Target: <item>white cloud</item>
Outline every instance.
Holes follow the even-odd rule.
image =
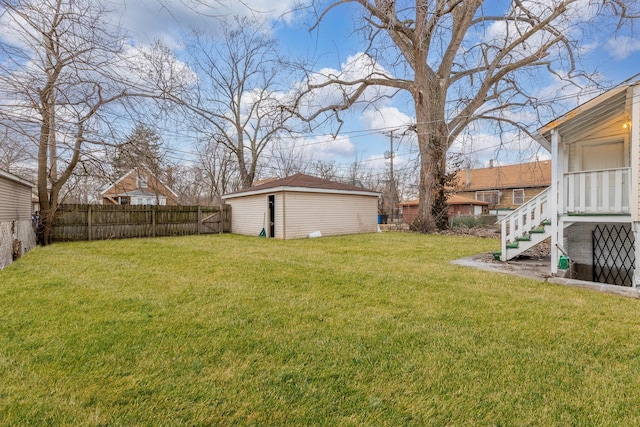
[[[640,40],[631,37],[625,36],[620,36],[614,39],[609,39],[606,43],[607,50],[610,56],[614,59],[618,61],[624,60],[630,56],[634,53],[640,50]]]
[[[324,134],[305,137],[302,136],[289,139],[282,139],[270,148],[277,151],[285,151],[289,153],[295,153],[295,155],[307,162],[311,162],[320,160],[325,161],[342,161],[355,157],[356,148],[349,136],[343,135],[338,135],[335,139],[332,135]]]
[[[412,118],[395,107],[386,106],[374,109],[367,109],[361,114],[360,119],[361,124],[366,128],[375,130],[380,129],[392,129],[397,128],[406,129],[406,127],[416,121]]]
[[[327,161],[335,160],[339,158],[350,158],[355,156],[355,147],[348,136],[339,136],[334,139],[332,135],[319,135],[311,138],[307,138],[304,144],[308,147],[308,151],[313,159]]]
[[[328,82],[338,80],[346,82],[356,82],[367,77],[391,77],[389,73],[371,57],[361,52],[347,58],[346,62],[341,64],[341,69],[325,68],[317,71],[310,76],[310,84],[315,85],[321,85]],[[311,95],[306,98],[307,107],[311,112],[315,108],[323,107],[341,103],[345,96],[349,96],[355,93],[359,85],[346,85],[330,84],[330,85],[314,89]],[[391,95],[391,89],[380,86],[371,86],[366,89],[362,95],[360,95],[358,103],[368,103],[380,98],[382,95]]]
[[[280,19],[290,22],[297,16],[295,0],[282,0],[275,2],[271,0],[245,0],[241,1],[233,0],[208,1],[194,0],[139,0],[135,1],[121,0],[111,0],[110,7],[114,15],[124,28],[131,32],[136,39],[146,43],[160,38],[169,46],[175,48],[181,45],[182,34],[187,34],[193,29],[205,29],[210,32],[216,32],[221,28],[225,21],[236,16],[241,17],[253,17],[257,19],[270,21]]]

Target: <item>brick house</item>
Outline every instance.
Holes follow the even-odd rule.
[[[483,201],[460,196],[461,195],[453,195],[447,200],[448,208],[448,217],[461,216],[480,215],[488,213],[489,203]],[[412,224],[417,217],[419,200],[415,199],[404,202],[398,204],[402,212],[402,223]]]
[[[487,202],[490,209],[515,209],[522,205],[547,188],[551,183],[551,160],[546,160],[527,163],[503,166],[490,166],[486,168],[470,169],[463,169],[458,172],[456,178],[456,194],[463,197]]]

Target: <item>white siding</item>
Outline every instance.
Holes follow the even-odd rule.
[[[377,232],[377,221],[378,201],[377,197],[368,196],[322,193],[311,193],[288,191],[274,193],[270,193],[227,199],[226,203],[232,206],[232,233],[246,235],[258,236],[264,226],[269,234],[268,199],[270,195],[275,195],[275,238],[284,239],[305,238],[314,231],[320,231],[323,236]]]
[[[267,195],[257,195],[255,196],[240,197],[226,200],[226,204],[230,205],[232,209],[231,213],[232,219],[231,233],[236,234],[258,236],[263,228],[266,227],[265,215],[267,214]]]
[[[32,190],[30,186],[0,176],[0,270],[11,263],[13,259],[13,249],[15,241],[19,241],[21,246],[20,256],[35,246],[35,235],[31,223],[31,196]]]
[[[565,239],[565,249],[567,250],[572,261],[580,264],[589,265],[593,265],[593,243],[592,234],[596,227],[597,223],[574,223],[565,230],[566,241]],[[632,247],[628,241],[624,241],[626,251],[630,251]],[[631,224],[624,224],[625,227],[630,228]],[[614,224],[618,226],[622,224]],[[601,225],[606,223],[600,223]]]
[[[320,231],[323,236],[364,233],[377,231],[377,222],[378,202],[377,197],[367,196],[318,193],[286,192],[284,198],[286,239],[307,237],[309,233]]]
[[[596,224],[592,223],[576,223],[566,228],[565,233],[565,238],[566,240],[565,247],[572,261],[582,264],[589,265],[593,264],[593,256],[592,233]]]
[[[637,221],[640,219],[640,136],[640,87],[636,86],[632,88],[631,97],[631,129],[630,136],[631,140],[630,145],[631,149],[631,171],[633,179],[631,189],[632,190],[631,205],[632,220]]]
[[[15,239],[21,242],[21,255],[35,247],[36,243],[35,234],[32,227],[30,219],[24,219],[10,222],[4,222],[0,221],[0,269],[1,269],[10,264],[13,259],[13,246]]]
[[[30,220],[31,216],[31,187],[15,182],[0,176],[0,221]]]
[[[275,234],[274,238],[285,239],[285,232],[284,234],[286,223],[284,222],[285,216],[284,212],[285,206],[286,194],[290,194],[285,192],[274,193],[275,197]],[[267,195],[265,195],[265,204],[267,201]]]

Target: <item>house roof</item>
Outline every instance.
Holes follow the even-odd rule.
[[[99,189],[101,197],[108,191],[134,172],[140,169],[145,171],[152,176],[165,188],[175,197],[177,198],[178,196],[170,187],[156,177],[150,170],[143,166],[139,166],[130,170],[126,173],[121,176],[115,181],[111,183],[105,185]]]
[[[456,180],[457,184],[456,189],[459,191],[475,191],[519,188],[546,187],[551,184],[551,160],[511,165],[474,169],[467,169],[461,170],[457,173]]]
[[[3,170],[0,170],[0,177],[2,177],[6,179],[23,185],[32,188],[36,187],[35,186],[34,184],[28,181],[27,181],[20,177]]]
[[[451,195],[447,200],[447,205],[484,205],[488,206],[489,202],[482,201],[470,198],[457,195]],[[419,203],[419,199],[414,199],[408,201],[402,202],[397,205],[405,207],[412,206],[417,206]]]
[[[278,191],[290,191],[343,194],[365,195],[378,197],[380,193],[357,186],[341,183],[304,174],[299,173],[288,177],[271,181],[257,185],[225,195],[221,198],[226,199],[266,193],[270,193]]]

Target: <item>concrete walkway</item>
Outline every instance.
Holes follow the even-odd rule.
[[[634,298],[640,298],[640,291],[636,288],[604,284],[553,276],[550,272],[550,259],[546,258],[534,260],[520,260],[503,262],[493,260],[490,254],[482,254],[451,261],[452,264],[475,268],[496,273],[508,274],[540,281],[576,287]]]

